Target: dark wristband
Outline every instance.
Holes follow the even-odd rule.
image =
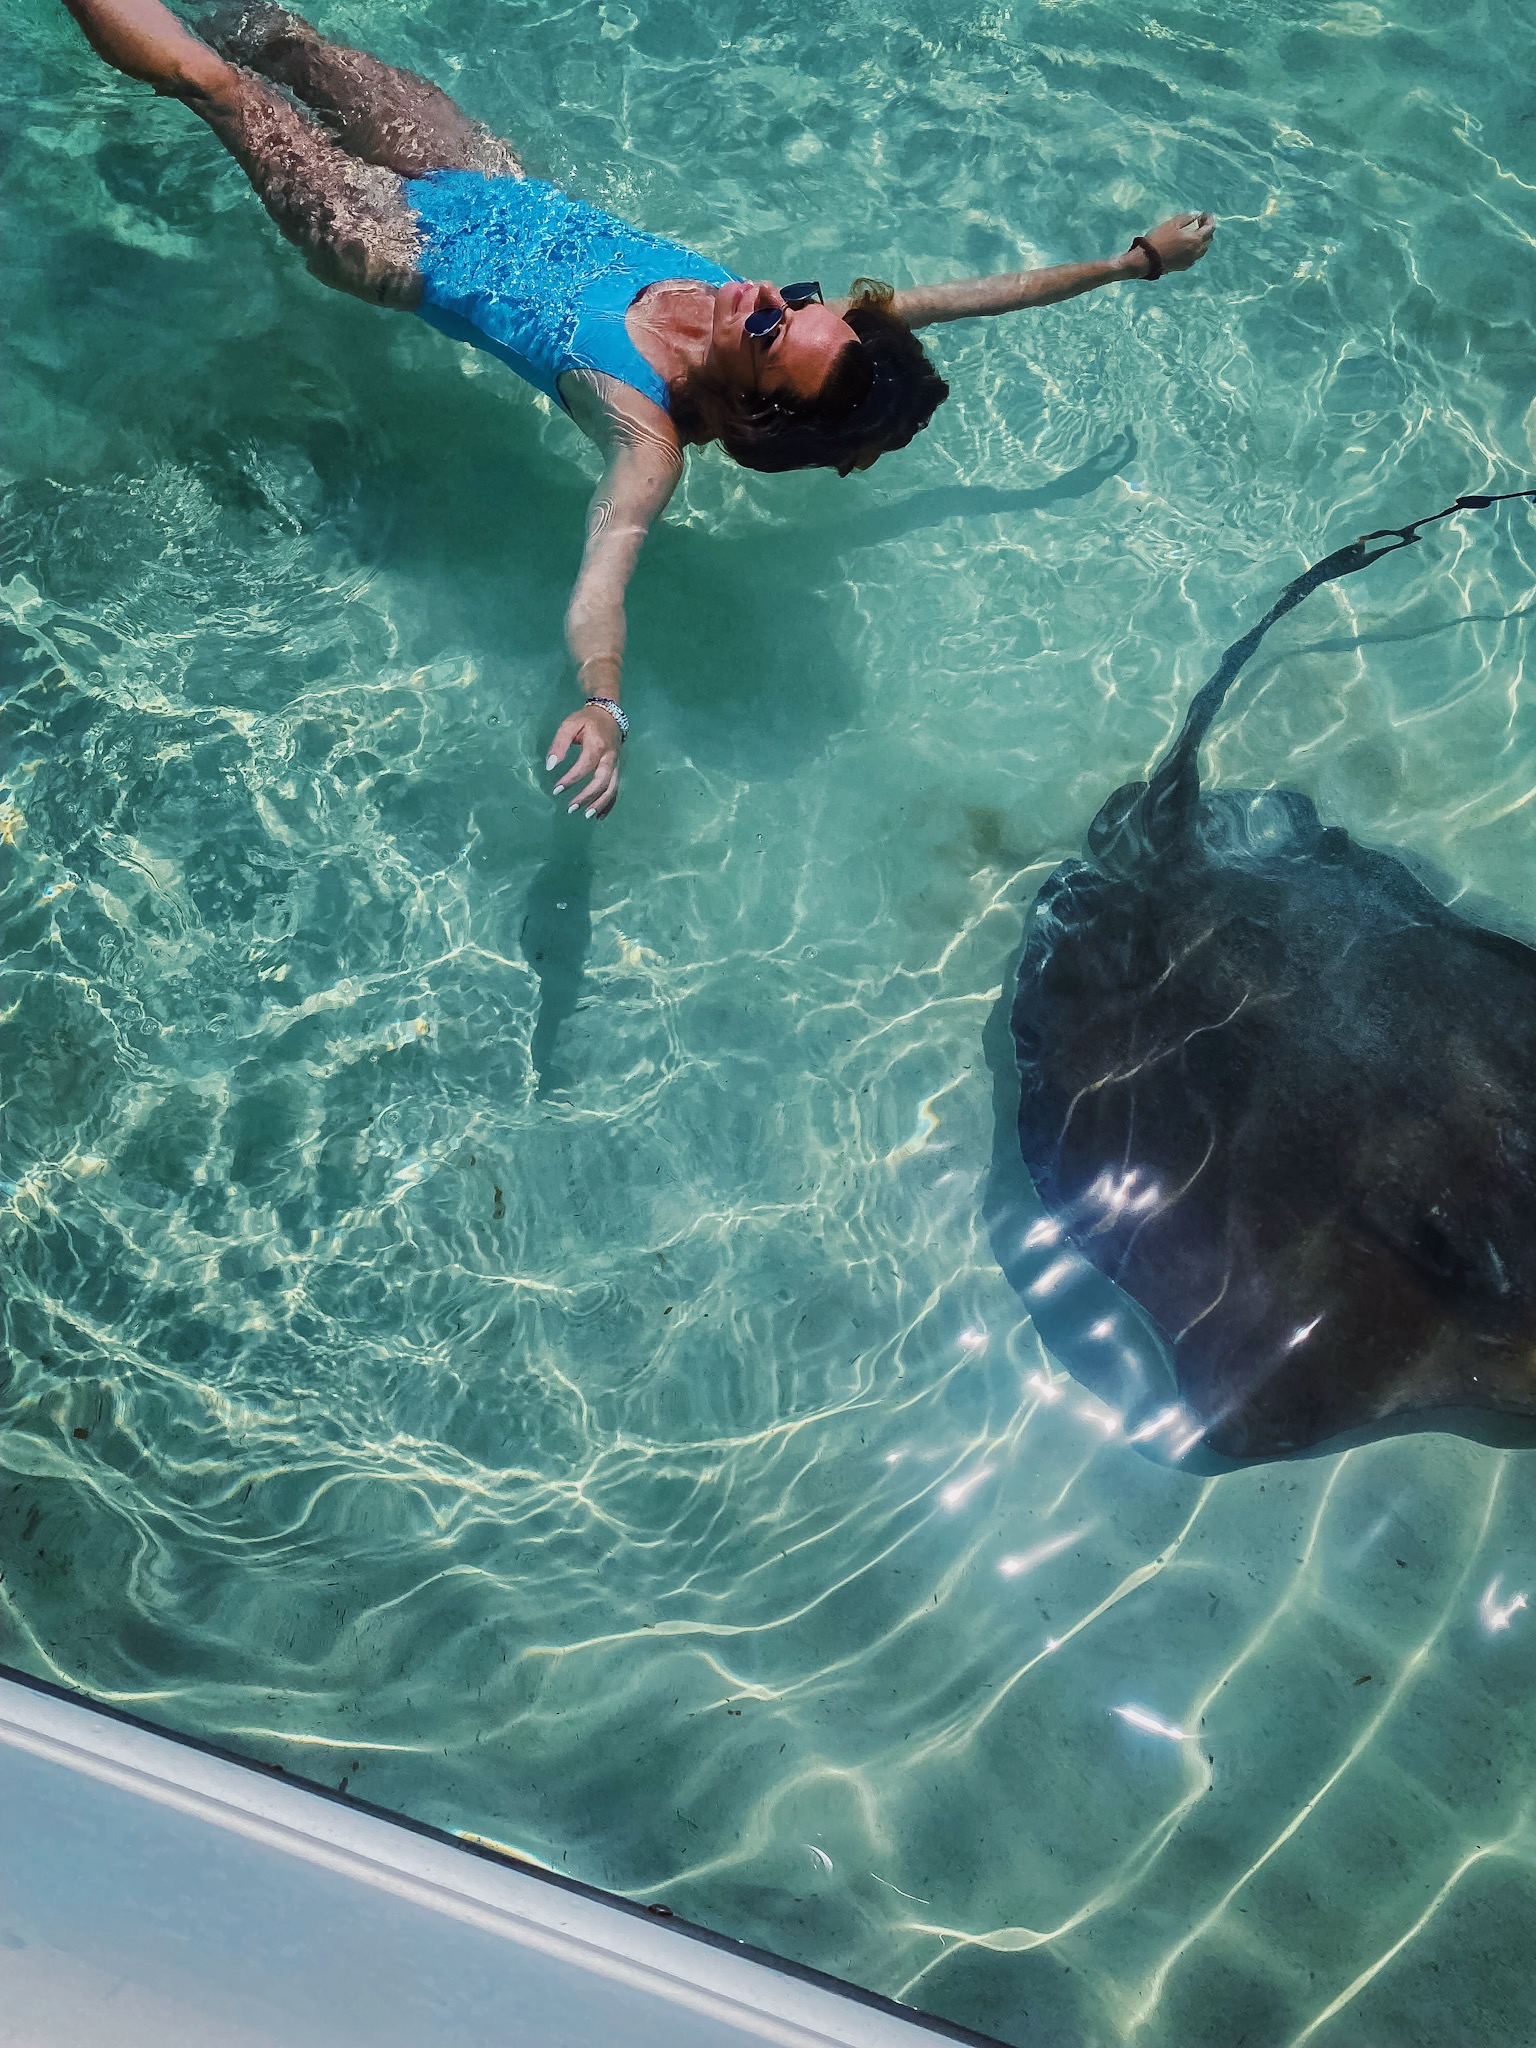
[[[1133,237],[1129,247],[1133,249],[1140,249],[1148,258],[1149,268],[1144,281],[1155,281],[1163,275],[1164,265],[1157,251],[1145,236],[1139,235]]]

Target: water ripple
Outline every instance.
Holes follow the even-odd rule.
[[[315,290],[195,123],[93,68],[63,13],[25,0],[5,172],[13,371],[0,535],[0,914],[5,915],[0,1657],[1021,2041],[1520,2041],[1536,1847],[1528,1804],[1536,1523],[1520,1458],[1433,1436],[1205,1482],[1144,1459],[1108,1400],[1063,1379],[997,1267],[982,1211],[998,1113],[982,1039],[1032,891],[1113,786],[1146,768],[1218,650],[1320,546],[1531,470],[1536,170],[1521,91],[1536,58],[1529,10],[1485,0],[1444,24],[1385,0],[1194,10],[936,8],[523,5],[491,37],[468,0],[322,19],[443,81],[587,194],[767,275],[934,277],[1099,252],[1186,203],[1222,215],[1215,255],[1197,275],[934,339],[956,395],[914,449],[862,479],[758,479],[700,460],[636,585],[624,804],[590,844],[550,815],[537,764],[566,687],[557,650],[586,491],[563,424],[435,335]],[[1530,923],[1536,525],[1511,517],[1332,592],[1254,667],[1210,754],[1218,778],[1300,787],[1358,836],[1434,864],[1440,887]]]

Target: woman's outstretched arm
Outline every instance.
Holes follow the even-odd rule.
[[[683,453],[667,414],[608,378],[568,378],[572,414],[586,431],[609,442],[609,460],[590,504],[584,553],[566,613],[566,638],[581,696],[619,702],[626,631],[624,597],[647,532],[669,500],[683,471]],[[561,722],[545,765],[552,771],[574,746],[579,753],[554,786],[557,796],[588,777],[567,807],[600,818],[612,808],[619,790],[620,727],[610,711],[585,703]]]
[[[1154,275],[1154,264],[1142,247],[1134,245],[1122,254],[1100,260],[897,291],[890,309],[910,327],[1010,312],[1061,302],[1104,285]],[[1178,215],[1149,231],[1143,239],[1154,248],[1162,271],[1187,270],[1206,253],[1215,229],[1214,216],[1205,213]]]

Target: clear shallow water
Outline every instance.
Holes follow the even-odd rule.
[[[523,147],[530,166],[753,272],[935,276],[1105,251],[1185,203],[1222,214],[1215,255],[1192,277],[935,338],[956,395],[918,445],[863,479],[752,480],[705,460],[644,560],[631,616],[632,742],[621,810],[594,836],[553,819],[538,767],[566,688],[559,629],[591,469],[573,434],[491,364],[316,288],[196,124],[94,66],[68,22],[29,0],[10,36],[6,567],[4,1243],[11,1369],[0,1402],[0,1657],[1025,2042],[1527,2042],[1536,1613],[1536,1463],[1433,1435],[1210,1481],[1149,1465],[1051,1364],[995,1263],[982,1220],[996,1110],[981,1041],[1032,891],[1115,784],[1143,768],[1220,648],[1324,544],[1535,469],[1536,21],[1528,7],[1213,10],[657,7],[333,9],[321,24],[438,75]],[[1310,604],[1267,643],[1207,758],[1220,779],[1300,787],[1360,838],[1429,857],[1450,887],[1536,919],[1530,855],[1536,748],[1528,690],[1536,531],[1526,512],[1478,517]],[[532,1066],[538,953],[561,1023],[542,1096]]]

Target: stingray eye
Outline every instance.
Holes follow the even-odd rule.
[[[1423,1265],[1440,1278],[1449,1279],[1460,1277],[1463,1264],[1449,1235],[1432,1214],[1421,1219],[1417,1230],[1415,1248]]]
[[[1438,1204],[1418,1221],[1413,1248],[1418,1263],[1425,1272],[1458,1292],[1496,1298],[1508,1292],[1509,1278],[1494,1246],[1472,1218],[1464,1218],[1460,1229],[1446,1218],[1445,1210]]]

